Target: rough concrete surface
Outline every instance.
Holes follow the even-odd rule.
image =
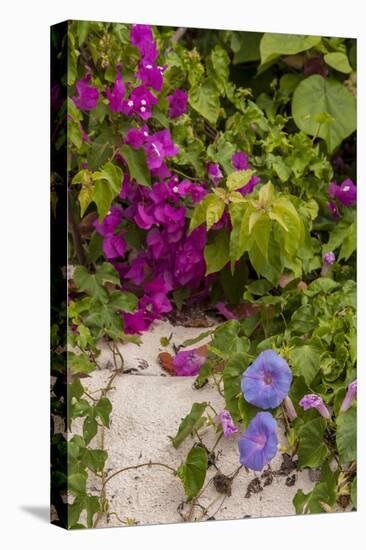
[[[208,401],[218,411],[224,407],[224,402],[214,386],[209,384],[198,390],[193,388],[194,377],[177,377],[165,376],[157,360],[158,353],[165,349],[160,346],[160,338],[173,333],[172,341],[176,344],[200,334],[204,329],[174,327],[165,321],[154,324],[152,330],[143,335],[140,348],[133,344],[119,346],[125,361],[125,369],[135,366],[140,376],[133,374],[121,374],[113,382],[114,389],[108,394],[113,406],[110,429],[105,430],[105,447],[108,452],[107,471],[108,475],[122,468],[148,462],[160,462],[176,468],[183,462],[194,441],[189,437],[176,451],[168,437],[175,435],[181,420],[190,410],[194,402]],[[239,467],[238,436],[232,436],[219,442],[215,450],[216,466],[209,467],[205,483],[210,482],[199,501],[201,506],[191,508],[191,504],[187,503],[181,481],[165,468],[157,466],[144,467],[127,471],[115,476],[107,485],[107,494],[110,504],[110,512],[115,512],[124,522],[129,518],[140,524],[173,523],[187,520],[228,519],[237,518],[294,515],[292,500],[299,487],[308,493],[313,486],[307,471],[301,472],[294,470],[287,474],[278,474],[282,461],[280,451],[273,460],[267,473],[246,472],[243,467],[231,485],[231,497],[217,492],[211,479],[219,472],[231,476]],[[91,377],[82,383],[91,391],[105,386],[111,374],[108,356],[109,350],[104,349],[102,363],[105,368],[93,372]],[[211,449],[217,437],[212,428],[202,428],[200,432],[204,444]],[[99,522],[99,527],[116,526],[122,525],[113,514]],[[96,494],[101,482],[98,478],[91,478],[90,490]],[[149,365],[144,370],[136,367],[142,359]],[[284,443],[283,428],[279,427],[279,440]]]

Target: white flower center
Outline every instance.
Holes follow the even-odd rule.
[[[140,106],[140,111],[143,112],[147,111],[146,110],[146,109],[143,105],[141,108]]]
[[[344,187],[343,190],[345,192],[349,191],[350,189],[350,185],[349,187],[348,185]]]
[[[146,138],[148,135],[149,135],[147,131],[144,131],[143,134]]]
[[[147,66],[146,64],[146,69],[152,69],[152,65],[148,64]]]
[[[141,101],[141,105],[146,105],[146,100],[142,99]]]
[[[173,192],[176,193],[178,192],[178,187],[176,186],[173,187]]]
[[[135,104],[134,103],[133,100],[129,100],[128,102],[128,106],[131,107]]]

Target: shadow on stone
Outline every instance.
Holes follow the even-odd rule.
[[[47,506],[20,506],[20,509],[25,512],[39,519],[43,522],[49,523],[50,521],[50,508]]]

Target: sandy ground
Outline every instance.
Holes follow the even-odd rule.
[[[168,436],[174,436],[182,418],[189,412],[193,403],[207,401],[217,410],[224,408],[224,401],[215,388],[209,384],[198,390],[193,387],[194,377],[171,377],[163,372],[157,360],[159,352],[172,350],[161,346],[160,338],[172,335],[171,341],[177,345],[188,338],[195,337],[206,329],[175,327],[167,322],[156,322],[150,331],[144,334],[140,348],[134,344],[121,345],[120,350],[123,355],[126,370],[130,370],[130,374],[123,374],[114,379],[114,389],[108,394],[113,406],[110,429],[105,429],[105,447],[108,451],[107,469],[110,474],[122,468],[148,462],[161,462],[176,468],[183,462],[193,443],[190,437],[175,451]],[[232,484],[231,497],[218,493],[211,481],[199,501],[206,510],[187,504],[181,482],[167,469],[157,466],[129,470],[114,477],[107,485],[107,493],[110,503],[110,511],[117,513],[121,520],[131,519],[140,524],[173,523],[192,519],[197,521],[254,517],[294,515],[292,500],[299,487],[308,493],[313,486],[307,471],[301,472],[294,470],[286,474],[278,474],[283,458],[280,451],[273,460],[267,473],[248,473],[242,468]],[[205,484],[219,472],[229,476],[239,467],[238,436],[221,440],[215,450],[215,466],[209,466]],[[91,391],[105,386],[113,367],[111,352],[105,347],[99,361],[102,369],[94,372],[91,377],[83,382]],[[212,447],[217,436],[211,428],[202,430],[202,440],[208,448]],[[100,527],[122,525],[114,514],[99,523]],[[96,478],[91,480],[90,488],[92,492],[97,490],[100,481]],[[279,440],[284,444],[283,428],[279,426]]]

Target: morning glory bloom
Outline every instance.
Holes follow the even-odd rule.
[[[241,387],[245,400],[250,403],[263,409],[274,408],[278,406],[288,394],[292,380],[292,373],[286,361],[273,350],[267,350],[260,353],[254,362],[245,371],[242,378]]]
[[[345,397],[340,408],[340,412],[346,412],[350,407],[357,394],[357,380],[353,380],[348,386],[348,389]]]
[[[168,116],[173,119],[178,117],[186,112],[187,108],[188,94],[184,91],[179,89],[175,89],[172,95],[166,96],[169,103],[169,107]]]
[[[319,395],[315,394],[307,394],[301,399],[299,403],[305,411],[311,408],[316,408],[321,415],[325,418],[330,418],[330,414],[323,400]]]
[[[235,425],[231,416],[230,412],[224,409],[215,417],[215,421],[220,423],[222,427],[223,431],[223,434],[225,438],[229,436],[238,432],[238,430]]]
[[[72,99],[75,104],[77,108],[83,111],[87,111],[95,108],[97,104],[99,96],[99,93],[97,88],[90,85],[91,75],[87,74],[84,78],[76,82],[76,89],[79,96],[72,96]]]
[[[187,351],[181,351],[177,353],[173,360],[173,365],[175,369],[178,376],[193,376],[197,375],[200,369],[206,361],[207,356],[207,352],[204,354],[200,353],[198,349],[195,349]]]
[[[246,431],[242,434],[238,443],[240,454],[240,463],[250,469],[257,471],[261,471],[276,455],[278,443],[277,432],[277,425],[275,420],[269,412],[260,412],[252,419]]]
[[[343,205],[347,207],[353,206],[356,202],[357,192],[357,188],[354,184],[352,180],[348,178],[348,179],[344,180],[339,187],[333,180],[328,188],[328,192],[331,198],[338,198]]]

